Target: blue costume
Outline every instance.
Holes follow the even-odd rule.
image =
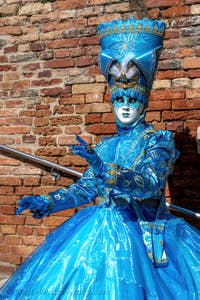
[[[83,300],[87,299],[120,300],[195,300],[200,299],[199,233],[182,219],[172,216],[168,211],[165,204],[165,189],[167,177],[173,170],[173,165],[178,155],[171,132],[161,130],[155,131],[152,125],[145,122],[145,112],[161,48],[165,26],[162,21],[128,19],[101,24],[98,28],[101,46],[99,58],[100,67],[107,80],[110,87],[113,110],[116,116],[117,135],[103,140],[93,149],[77,136],[78,145],[71,146],[73,153],[85,158],[90,166],[77,182],[68,187],[60,189],[47,195],[26,197],[20,201],[17,213],[29,208],[34,217],[43,217],[58,211],[89,203],[98,198],[98,204],[86,207],[51,233],[42,244],[11,277],[1,290],[1,299],[32,299],[50,300],[48,299]]]

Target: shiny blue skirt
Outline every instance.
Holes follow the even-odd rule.
[[[168,266],[155,268],[147,255],[138,221],[134,220],[129,210],[122,210],[116,207],[107,207],[91,206],[82,210],[51,233],[46,239],[4,285],[1,290],[0,299],[17,300],[56,300],[60,299],[67,300],[156,300],[195,300],[200,299],[200,251],[199,247],[200,238],[198,232],[183,220],[173,217],[167,221],[164,234],[165,247],[168,260]]]

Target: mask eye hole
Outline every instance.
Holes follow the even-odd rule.
[[[123,103],[123,98],[121,97],[116,97],[116,99],[115,100],[119,103]]]
[[[135,98],[131,97],[130,99],[129,97],[129,103],[135,103],[137,100]]]

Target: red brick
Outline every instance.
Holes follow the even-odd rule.
[[[92,104],[81,105],[77,106],[76,109],[76,113],[99,113],[99,112],[103,113],[107,112],[111,112],[112,110],[110,103],[99,103],[97,106],[96,103],[90,103]]]
[[[88,55],[92,55],[91,51],[87,51],[86,47],[81,47],[83,48],[72,48],[68,49],[69,55],[71,57],[78,57],[83,56],[87,54]],[[94,50],[94,47],[93,48]]]
[[[78,125],[74,126],[67,126],[65,129],[65,133],[69,135],[70,134],[75,135],[76,134],[80,134],[81,132],[81,126],[76,126]]]
[[[147,122],[160,121],[161,119],[161,113],[159,111],[155,112],[147,111],[146,116],[146,120]]]
[[[183,127],[183,121],[177,121],[173,122],[168,122],[167,124],[167,128],[165,129],[169,130],[174,131],[178,128]]]
[[[38,186],[40,182],[40,178],[34,177],[28,177],[23,179],[24,186]]]
[[[171,111],[167,112],[168,111],[164,111],[162,115],[163,121],[168,121],[185,120],[190,120],[195,119],[199,120],[200,119],[200,115],[198,110],[194,110],[192,111],[179,111],[175,112]]]
[[[14,140],[15,141],[13,137],[0,136],[0,144],[4,144],[9,145],[14,144]]]
[[[43,224],[46,226],[55,226],[53,227],[57,226],[56,227],[60,225],[67,220],[65,219],[67,218],[62,217],[58,217],[54,216],[54,217],[45,218],[43,221]]]
[[[68,145],[77,144],[78,142],[77,143],[75,135],[70,135],[66,136],[67,135],[59,137],[58,144],[63,146],[64,145]],[[90,136],[81,136],[86,142],[90,144],[92,143],[91,138]]]
[[[170,18],[179,16],[190,15],[191,9],[190,11],[190,6],[179,6],[175,7],[171,7],[163,11],[162,14],[164,18],[170,17]]]
[[[3,56],[0,56],[0,63],[4,63],[8,62],[8,60],[6,56],[5,55],[1,55]]]
[[[171,79],[185,77],[185,71],[181,70],[168,70],[164,71],[159,71],[156,76],[156,79]]]
[[[49,124],[49,118],[41,117],[43,118],[35,118],[35,120],[34,125],[37,127],[41,127],[50,125]]]
[[[4,53],[7,54],[8,53],[17,52],[17,46],[15,45],[13,46],[5,47],[4,49]]]
[[[199,78],[200,76],[200,70],[198,69],[194,69],[192,70],[188,70],[188,72],[187,73],[189,78]]]
[[[56,146],[56,139],[51,137],[43,137],[39,138],[39,146]]]
[[[10,246],[5,247],[5,245],[0,245],[0,254],[9,254],[10,252]]]
[[[11,205],[16,203],[16,198],[13,194],[14,190],[13,187],[7,186],[1,186],[0,191],[0,203],[3,204],[7,204]],[[12,195],[9,195],[10,194]],[[2,195],[4,196],[1,196]]]
[[[79,41],[80,46],[96,45],[100,44],[99,43],[99,38],[97,37],[82,37],[84,38],[80,38]]]
[[[10,235],[9,236],[5,236],[4,241],[6,244],[11,245],[18,245],[22,243],[22,239],[18,236],[12,235],[14,236]]]
[[[38,73],[38,78],[43,78],[41,77],[50,78],[51,76],[51,70],[44,70]]]
[[[16,234],[16,227],[18,226],[14,225],[3,225],[1,228],[1,233],[7,235],[12,235]]]
[[[50,88],[46,88],[41,90],[42,97],[43,96],[47,96],[54,97],[59,95],[63,93],[64,91],[64,89],[60,87],[54,87]]]
[[[100,5],[110,3],[110,1],[108,0],[90,0],[90,5]]]
[[[90,125],[86,127],[88,132],[90,133],[97,134],[114,134],[116,132],[116,128],[115,124],[93,124],[95,125]]]
[[[84,95],[80,95],[80,94],[78,95],[66,96],[60,97],[59,102],[60,105],[66,105],[81,104],[85,102],[85,98]]]
[[[155,2],[154,0],[146,0],[146,6],[149,8],[158,7],[162,7],[175,6],[184,4],[184,1],[182,0],[159,0]]]
[[[66,0],[64,1],[56,1],[55,8],[56,9],[60,10],[73,9],[82,8],[86,6],[86,2],[88,1],[84,0],[81,1],[77,0]]]
[[[0,273],[3,274],[12,274],[16,269],[17,268],[13,265],[10,265],[0,264]]]
[[[8,254],[7,256],[6,254],[4,255],[1,254],[0,257],[0,261],[3,262],[9,263],[15,265],[17,265],[21,263],[21,259],[20,256],[18,256],[12,255],[12,256]]]
[[[51,157],[54,156],[52,157],[57,156],[55,157],[60,156],[64,156],[66,154],[66,150],[62,148],[53,148],[47,147],[45,148],[39,149],[35,151],[35,155],[40,156],[45,156],[49,157],[49,156]]]
[[[5,91],[10,90],[14,89],[13,88],[13,82],[6,81],[8,82],[4,82],[0,83],[0,86],[1,90]]]
[[[31,82],[31,86],[34,87],[47,86],[54,85],[62,83],[62,81],[63,80],[59,79],[53,78],[55,79],[47,80],[43,79],[39,80],[34,80]]]
[[[3,198],[8,196],[7,195],[8,194],[13,194],[14,190],[14,189],[12,185],[10,186],[0,186],[0,195],[5,195],[7,196],[1,196],[0,200],[2,201]]]
[[[13,69],[13,66],[11,65],[1,65],[0,68],[1,73],[3,71],[8,71]]]
[[[59,164],[66,166],[84,166],[86,165],[86,161],[82,158],[78,156],[74,155],[72,155],[68,156],[70,155],[63,157],[59,159]],[[87,140],[87,143],[92,144],[92,140],[91,137],[85,136],[83,137],[86,142]],[[66,144],[70,145],[69,144],[68,137],[66,137]],[[77,143],[74,138],[73,140],[73,144]]]
[[[17,100],[7,100],[5,104],[5,107],[8,108],[21,108],[25,107],[26,102],[24,101],[26,100],[19,99]]]
[[[30,127],[24,126],[4,126],[0,127],[0,134],[23,134],[30,133],[31,129]]]
[[[85,124],[87,125],[97,123],[101,123],[102,119],[102,118],[101,114],[89,114],[85,116]]]
[[[18,224],[23,225],[24,223],[24,216],[6,215],[0,215],[0,223],[3,224],[13,225]]]
[[[176,54],[176,57],[187,57],[192,56],[194,52],[193,49],[189,48],[182,48],[178,49],[178,50]]]
[[[171,102],[172,101],[168,100],[162,99],[164,100],[159,100],[151,101],[149,102],[148,111],[153,111],[158,110],[156,111],[166,110],[170,110],[171,108]]]
[[[73,116],[67,116],[55,117],[51,117],[50,122],[50,123],[52,126],[57,125],[77,125],[83,123],[82,117],[80,116],[75,116],[71,115]]]
[[[44,237],[35,236],[37,237],[31,236],[23,236],[23,244],[29,246],[37,246],[41,244],[44,240]]]
[[[200,68],[200,57],[186,57],[185,59],[184,57],[183,64],[183,68],[186,69],[195,69]]]
[[[101,102],[99,103],[103,102],[103,93],[90,93],[92,94],[87,94],[86,97],[86,103],[97,103]]]
[[[150,10],[149,9],[148,13],[150,17],[150,18],[154,20],[154,19],[158,19],[161,13],[161,12],[159,8],[154,8]]]
[[[21,30],[20,26],[3,26],[5,27],[0,27],[0,34],[3,35],[20,35],[22,34],[22,30]]]
[[[19,197],[23,197],[27,195],[32,195],[33,193],[32,187],[29,187],[19,186],[15,188],[15,194],[21,196]]]
[[[151,99],[155,100],[170,99],[184,99],[185,97],[185,91],[183,90],[169,90],[165,89],[167,90],[153,90],[151,93]]]
[[[200,89],[187,89],[186,92],[186,98],[187,98],[191,99],[196,98],[200,99]]]
[[[45,43],[41,42],[33,42],[35,43],[31,43],[31,47],[30,47],[32,51],[37,51],[35,52],[39,51],[43,51],[45,48]]]
[[[13,215],[15,212],[15,208],[13,206],[7,205],[0,205],[0,213],[3,214]]]
[[[52,41],[46,42],[46,44],[47,48],[52,49],[57,49],[62,48],[66,49],[67,48],[76,47],[78,44],[78,40],[75,38],[70,38],[68,39],[57,39]]]
[[[53,113],[56,114],[72,114],[74,113],[74,109],[73,106],[69,105],[71,106],[67,105],[69,106],[65,105],[67,106],[56,105],[54,108]]]
[[[36,128],[33,130],[34,134],[38,134],[42,135],[47,136],[57,135],[62,133],[62,129],[57,127],[52,127],[44,128],[40,127],[42,128],[38,127],[40,128]]]
[[[65,217],[67,219],[71,217],[75,214],[77,210],[75,209],[68,209],[63,211],[62,211],[52,214],[52,216],[56,216]]]
[[[114,123],[115,121],[115,117],[113,113],[104,113],[102,118],[102,122],[105,123]]]
[[[22,142],[25,143],[35,143],[36,141],[36,136],[30,135],[23,135],[22,138]]]
[[[22,181],[21,178],[17,177],[13,177],[3,176],[5,177],[0,177],[0,185],[7,186],[17,186],[21,185]]]
[[[13,84],[13,88],[14,90],[21,89],[26,89],[30,88],[30,81],[28,80],[18,80],[20,81],[15,81]]]
[[[46,227],[35,227],[34,226],[33,231],[34,236],[45,236],[50,232],[50,228]],[[31,227],[30,227],[31,229],[33,228]]]
[[[42,221],[40,219],[36,219],[29,215],[29,217],[27,214],[25,221],[25,225],[28,226],[26,225],[31,225],[33,228],[33,226],[37,226],[41,225]],[[37,194],[39,193],[35,193],[33,194]]]
[[[62,58],[69,57],[70,56],[69,49],[58,49],[60,50],[55,50],[54,54],[56,59],[58,58]]]
[[[195,4],[195,3],[199,4],[199,0],[186,0],[186,4]]]
[[[74,65],[74,61],[71,59],[58,59],[54,60],[51,60],[45,63],[44,66],[46,68],[62,68],[73,67]]]
[[[75,59],[75,63],[77,67],[83,67],[92,65],[94,62],[93,58],[92,57],[88,57],[86,56],[84,57],[80,57]]]
[[[105,15],[105,14],[97,16],[98,17],[90,17],[88,20],[88,25],[90,26],[94,26],[94,25],[96,26],[104,22],[109,22],[109,21],[121,19],[121,14],[119,13],[112,13],[114,14],[109,14]]]
[[[35,249],[35,247],[33,246],[18,245],[15,245],[11,246],[11,253],[15,255],[19,254],[17,255],[29,256]]]
[[[22,226],[18,225],[17,228],[17,234],[20,235],[27,235],[25,236],[29,235],[32,235],[33,231],[33,227],[31,226]]]
[[[23,70],[29,70],[33,71],[39,69],[40,69],[40,63],[30,63],[28,64],[23,66]]]

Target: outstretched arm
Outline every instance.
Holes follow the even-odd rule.
[[[16,210],[17,215],[22,213],[22,211],[29,209],[33,215],[34,218],[41,218],[45,216],[49,216],[52,213],[71,208],[77,207],[84,204],[89,203],[95,199],[97,195],[97,188],[95,179],[92,170],[88,169],[79,180],[78,182],[67,187],[59,189],[46,195],[38,196],[28,196],[21,199],[18,204],[18,208]]]

